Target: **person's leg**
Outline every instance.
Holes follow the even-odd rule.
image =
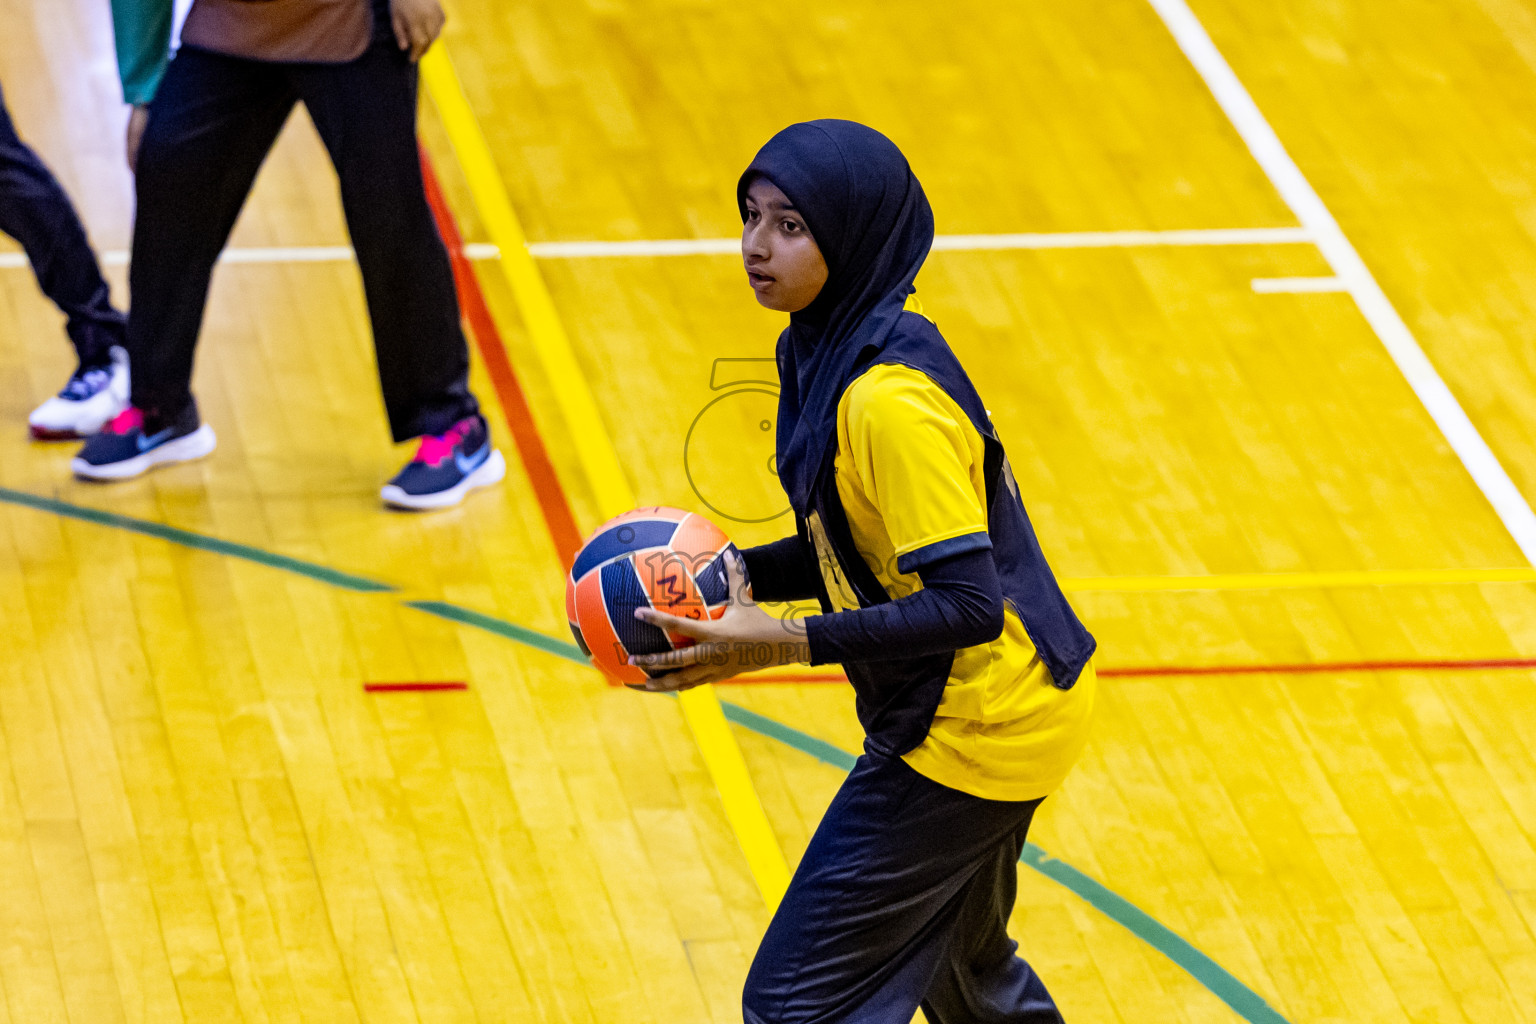
[[[159,464],[201,458],[216,446],[212,428],[202,423],[190,389],[194,354],[213,269],[262,163],[295,101],[279,67],[184,47],[171,62],[150,109],[136,164],[137,207],[130,267],[131,304],[126,344],[132,368],[131,406],[87,442],[70,465],[76,475],[94,481],[132,478]]]
[[[919,775],[899,759],[867,754],[861,758],[828,809],[759,948],[743,990],[743,1011],[746,1024],[887,1024],[911,1020],[949,952],[978,878],[990,886],[992,864],[1033,810],[1033,804],[987,801],[951,790]]]
[[[110,349],[123,343],[126,317],[112,306],[108,289],[77,213],[60,184],[32,150],[19,138],[0,94],[0,231],[14,238],[25,251],[41,290],[67,317],[66,330],[75,348],[81,369],[106,368],[111,363]]]
[[[136,178],[137,206],[130,267],[131,300],[127,344],[133,370],[132,404],[152,419],[176,420],[192,402],[190,388],[194,354],[214,266],[263,162],[296,100],[279,67],[184,47],[170,63],[151,108],[138,156]]]
[[[354,62],[331,66],[290,66],[290,78],[308,110],[337,170],[345,215],[361,271],[374,337],[379,374],[392,436],[397,442],[424,435],[442,435],[479,411],[468,385],[468,347],[462,328],[450,262],[426,199],[416,133],[418,69],[389,41],[379,41]]]
[[[970,887],[945,956],[941,960],[921,1005],[928,1024],[1063,1024],[1063,1018],[1038,975],[1017,953],[1017,943],[1008,936],[1006,926],[1015,902],[1019,861],[1029,824],[1029,817],[996,849],[990,861],[977,874]]]

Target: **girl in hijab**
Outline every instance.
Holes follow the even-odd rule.
[[[742,552],[743,565],[727,566],[733,600],[720,620],[696,622],[644,609],[637,617],[698,641],[697,645],[633,659],[653,676],[646,689],[678,690],[772,665],[842,663],[853,686],[866,739],[863,753],[824,816],[763,939],[745,984],[746,1024],[905,1024],[920,1005],[930,1024],[1050,1024],[1063,1019],[1043,984],[1004,930],[1015,900],[1017,865],[1034,811],[1064,778],[1084,746],[1094,699],[1093,640],[1069,607],[1042,555],[1000,442],[969,378],[912,293],[935,232],[931,208],[904,157],[890,139],[856,122],[825,120],[791,125],[765,144],[737,184],[746,274],[760,304],[791,314],[776,350],[781,386],[776,442],[778,471],[796,516],[796,535]],[[818,599],[824,614],[799,620],[773,618],[752,602]]]

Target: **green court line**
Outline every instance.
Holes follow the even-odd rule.
[[[830,743],[730,702],[722,702],[727,719],[743,727],[794,748],[840,770],[851,771],[856,763],[856,756]]]
[[[1177,934],[1128,901],[1069,864],[1054,858],[1036,844],[1026,842],[1020,862],[1062,885],[1123,926],[1182,968],[1251,1024],[1288,1024],[1287,1020],[1267,1004],[1265,1000]],[[852,770],[857,757],[830,743],[735,704],[723,702],[726,718],[748,729],[789,746],[843,771]]]
[[[1286,1019],[1257,994],[1186,940],[1140,909],[1071,865],[1052,857],[1034,843],[1026,843],[1020,859],[1022,863],[1064,886],[1169,958],[1251,1024],[1288,1024]]]
[[[1096,880],[1030,842],[1025,844],[1020,862],[1068,889],[1167,957],[1251,1024],[1289,1024],[1266,1001],[1185,939]],[[446,602],[405,600],[404,605],[462,624],[472,626],[579,664],[591,664],[576,646],[516,624]],[[828,742],[731,702],[721,701],[726,718],[737,725],[788,746],[842,771],[852,770],[856,756]]]
[[[1034,844],[1026,843],[1020,862],[1065,887],[1136,935],[1194,978],[1251,1024],[1289,1024],[1265,1000],[1172,930],[1081,871],[1053,857]],[[293,573],[350,590],[368,593],[396,592],[393,586],[305,561],[158,523],[103,511],[0,487],[0,501],[86,522],[127,531]],[[403,605],[463,625],[475,627],[577,664],[590,665],[588,658],[573,644],[486,614],[445,602],[429,600],[405,600]],[[857,757],[828,742],[733,703],[721,701],[727,720],[846,772],[852,769]]]
[[[20,491],[0,487],[0,501],[77,520],[128,531],[163,540],[185,547],[211,552],[294,573],[321,582],[361,593],[382,593],[396,591],[391,585],[302,560],[230,541],[191,532],[160,523],[77,505]]]
[[[445,602],[424,600],[408,600],[403,602],[406,606],[456,622],[481,629],[585,666],[590,666],[590,660],[574,645],[501,619]]]

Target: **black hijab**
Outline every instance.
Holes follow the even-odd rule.
[[[747,188],[760,175],[780,188],[803,217],[828,266],[828,281],[811,305],[794,315],[778,342],[777,357],[781,386],[776,441],[778,474],[796,512],[808,512],[818,471],[836,435],[836,410],[844,389],[887,341],[933,241],[933,214],[921,187],[897,146],[879,132],[850,120],[819,120],[791,125],[766,142],[738,182],[738,204],[745,222]]]

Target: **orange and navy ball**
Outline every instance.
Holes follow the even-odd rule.
[[[587,540],[577,556],[567,580],[566,611],[575,640],[598,668],[613,681],[629,684],[642,683],[652,674],[628,663],[629,656],[664,652],[693,644],[693,640],[634,618],[636,609],[646,607],[691,619],[720,618],[729,598],[724,560],[737,557],[735,546],[715,524],[697,514],[670,507],[650,507],[627,512],[603,524]]]

